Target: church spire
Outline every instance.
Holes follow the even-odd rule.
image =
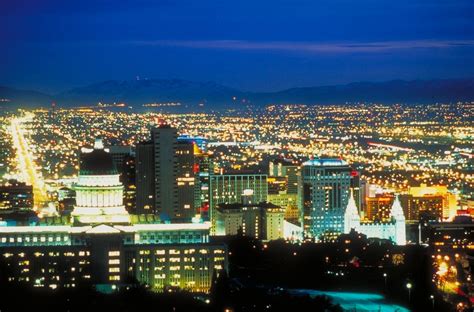
[[[355,201],[353,193],[353,189],[351,187],[350,192],[350,197],[348,201],[348,204],[346,208],[345,214],[349,216],[355,216],[359,217],[358,209],[356,204]]]
[[[350,192],[350,196],[344,215],[344,230],[345,234],[350,232],[352,228],[357,229],[360,225],[360,218],[353,194],[353,190],[351,187]]]
[[[398,194],[397,194],[391,208],[391,212],[390,213],[391,217],[392,217],[398,220],[403,219],[405,219],[403,209],[399,200],[399,198]]]

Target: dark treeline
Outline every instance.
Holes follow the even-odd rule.
[[[443,301],[432,282],[433,270],[430,248],[416,245],[398,246],[383,240],[367,240],[365,236],[355,233],[340,236],[336,243],[314,243],[292,244],[282,240],[263,243],[248,237],[235,236],[226,238],[230,253],[229,283],[235,288],[268,289],[307,289],[379,293],[385,296],[388,301],[407,307],[415,311],[433,311],[431,295],[435,296],[435,311],[450,311],[451,307]],[[408,295],[407,282],[412,285],[410,301]]]

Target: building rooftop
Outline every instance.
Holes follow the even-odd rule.
[[[268,202],[260,202],[262,203],[254,204],[232,203],[233,204],[220,204],[218,205],[218,209],[224,210],[229,209],[238,209],[246,207],[257,207],[267,209],[281,208],[281,207]]]
[[[285,166],[298,166],[289,159],[280,158],[276,158],[270,161],[274,164],[281,164]]]
[[[304,166],[347,166],[348,164],[347,162],[341,159],[337,158],[320,158],[316,159],[312,159],[307,161],[302,164]]]

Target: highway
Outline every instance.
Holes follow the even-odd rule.
[[[48,201],[48,198],[44,181],[40,171],[37,167],[34,161],[34,158],[25,135],[24,123],[32,121],[34,115],[29,113],[23,116],[13,118],[10,125],[10,132],[12,137],[13,145],[16,151],[16,160],[18,179],[21,181],[33,186],[34,200],[34,205],[35,209],[40,209],[46,206]]]

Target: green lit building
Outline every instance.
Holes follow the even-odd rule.
[[[213,232],[215,229],[215,218],[214,214],[215,210],[219,204],[224,204],[243,203],[243,196],[248,197],[247,200],[249,204],[251,203],[255,204],[263,202],[267,202],[268,191],[267,174],[226,174],[212,175],[211,173],[209,180],[209,200],[210,218],[213,225]]]

